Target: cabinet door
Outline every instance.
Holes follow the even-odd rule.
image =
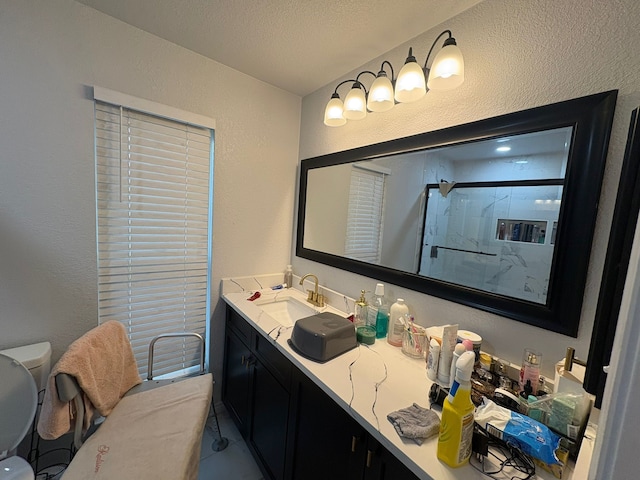
[[[368,437],[366,458],[364,480],[419,480],[416,475],[372,437]]]
[[[294,446],[292,472],[293,480],[362,480],[365,448],[365,433],[363,428],[313,382],[300,372],[297,372],[295,383],[295,414],[293,440]]]
[[[242,436],[246,438],[248,433],[250,398],[250,375],[251,371],[250,366],[253,360],[249,349],[232,330],[227,327],[227,331],[225,337],[225,350],[222,395],[224,405],[236,424]]]
[[[253,377],[253,410],[250,443],[272,480],[283,480],[285,473],[286,449],[289,408],[289,393],[276,379],[261,362],[257,361],[254,366]]]

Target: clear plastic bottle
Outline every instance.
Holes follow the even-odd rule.
[[[405,317],[409,315],[409,311],[407,306],[402,298],[398,298],[395,303],[392,304],[390,308],[388,337],[387,338],[388,343],[394,346],[401,347],[402,345],[402,337],[403,331],[407,322]]]
[[[474,422],[474,406],[471,400],[471,386],[470,379],[475,360],[475,353],[468,351],[461,354],[456,364],[455,380],[443,405],[437,450],[438,459],[451,467],[458,467],[467,463],[472,453],[472,441]]]
[[[387,336],[389,317],[389,306],[384,296],[384,284],[378,283],[375,290],[374,295],[368,307],[368,314],[369,324],[375,327],[377,339],[383,338]]]
[[[287,284],[286,285],[286,288],[291,288],[293,285],[293,278],[292,265],[287,265],[286,269],[284,273],[284,279],[283,283]]]

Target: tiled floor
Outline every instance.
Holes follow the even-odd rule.
[[[199,475],[199,480],[264,480],[260,471],[239,432],[222,404],[215,404],[222,436],[228,438],[229,444],[224,450],[217,452],[212,450],[212,445],[217,436],[215,429],[215,422],[213,418],[209,418],[203,435]]]

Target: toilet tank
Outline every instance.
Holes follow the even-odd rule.
[[[31,373],[35,380],[38,391],[43,390],[46,386],[47,379],[50,372],[51,364],[51,346],[49,342],[43,342],[32,344],[0,351],[0,353],[15,359],[24,365]]]

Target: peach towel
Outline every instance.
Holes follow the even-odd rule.
[[[42,438],[49,440],[57,438],[73,429],[75,425],[75,408],[72,402],[63,402],[59,399],[55,383],[55,376],[59,373],[65,373],[74,376],[84,394],[85,415],[84,430],[88,428],[95,411],[106,417],[130,388],[141,383],[132,349],[124,327],[120,322],[112,320],[94,328],[72,343],[53,368],[49,376],[37,427],[38,432]]]

